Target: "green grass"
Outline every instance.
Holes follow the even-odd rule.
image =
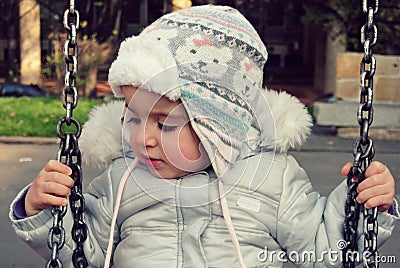
[[[36,98],[23,97],[19,98],[7,97],[2,97],[0,100],[0,135],[7,136],[25,136],[48,137],[57,137],[56,128],[59,119],[65,116],[65,110],[61,103],[61,99],[57,98],[44,97]],[[88,113],[94,105],[99,104],[99,100],[79,98],[77,105],[73,112],[73,116],[81,125],[88,120]],[[65,123],[63,126],[63,131],[70,131],[75,132],[76,128],[73,126],[68,127]]]

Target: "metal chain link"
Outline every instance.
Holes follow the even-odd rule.
[[[366,22],[361,29],[361,42],[364,48],[364,55],[361,61],[360,68],[360,103],[357,114],[357,120],[360,126],[360,136],[356,141],[354,145],[353,152],[354,159],[353,166],[347,176],[348,193],[345,208],[344,238],[347,243],[347,247],[343,249],[343,263],[344,267],[356,267],[356,261],[354,253],[358,251],[357,242],[357,234],[358,222],[361,208],[363,211],[364,219],[363,223],[364,243],[364,248],[362,258],[364,267],[379,267],[378,259],[377,244],[378,225],[377,220],[377,208],[369,209],[365,209],[363,205],[358,204],[356,200],[357,194],[356,190],[358,185],[365,177],[365,172],[374,157],[375,152],[373,144],[373,140],[368,136],[369,128],[373,121],[373,79],[376,69],[376,60],[372,53],[372,47],[376,44],[378,35],[377,28],[374,23],[374,15],[378,12],[379,4],[378,0],[371,1],[363,0],[362,5],[363,12],[366,14]]]
[[[79,26],[79,13],[75,8],[74,1],[70,0],[69,8],[65,10],[63,23],[67,33],[67,39],[64,46],[65,64],[65,86],[62,97],[62,104],[66,111],[65,117],[61,118],[57,125],[57,134],[60,139],[60,145],[57,154],[57,160],[67,165],[72,169],[72,173],[71,177],[74,181],[69,200],[74,222],[71,233],[72,237],[76,244],[72,257],[72,262],[75,267],[87,267],[88,265],[83,249],[83,244],[87,237],[87,227],[83,220],[84,206],[84,200],[82,190],[81,153],[78,146],[78,139],[81,134],[81,125],[73,116],[73,111],[78,102],[78,93],[76,87],[77,65],[77,56],[78,48],[76,40],[76,31]],[[59,252],[63,247],[65,243],[65,231],[62,226],[63,218],[66,215],[67,207],[52,207],[53,225],[50,229],[48,236],[48,246],[52,252],[50,260],[46,263],[46,267],[63,267],[62,263],[59,258]],[[68,126],[74,125],[76,132],[64,132],[62,127],[66,124]]]

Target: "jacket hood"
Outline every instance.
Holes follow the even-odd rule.
[[[123,155],[123,142],[121,124],[121,118],[123,113],[124,105],[124,101],[114,101],[109,103],[105,103],[96,107],[90,112],[88,121],[84,124],[81,136],[79,140],[79,144],[82,154],[83,160],[89,165],[95,167],[104,168],[114,159]],[[280,92],[272,90],[263,90],[265,96],[269,103],[271,115],[272,115],[275,127],[275,131],[271,131],[271,137],[263,137],[269,141],[270,147],[278,152],[287,152],[290,148],[294,149],[300,147],[306,140],[310,133],[310,128],[312,124],[311,118],[304,106],[298,99],[284,92]]]

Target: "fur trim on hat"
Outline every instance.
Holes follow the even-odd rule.
[[[304,105],[295,97],[285,92],[280,92],[273,90],[266,90],[265,94],[271,109],[272,115],[275,125],[275,148],[277,152],[287,152],[290,148],[295,149],[300,147],[306,141],[310,134],[312,123],[312,119]]]
[[[84,124],[81,136],[79,140],[79,145],[84,161],[93,167],[104,168],[111,162],[111,160],[122,155],[122,140],[121,117],[123,112],[124,104],[121,100],[103,104],[92,109],[89,115],[89,120]]]
[[[111,64],[108,80],[116,98],[123,97],[121,89],[121,85],[131,85],[137,87],[141,86],[151,91],[152,89],[158,87],[150,84],[142,85],[147,82],[157,82],[157,79],[151,79],[153,76],[161,73],[170,67],[176,66],[175,60],[171,54],[170,50],[159,42],[145,37],[139,37],[133,36],[122,42],[119,51],[117,59]],[[168,96],[172,99],[177,99],[177,96]]]
[[[122,155],[123,148],[122,141],[122,134],[120,120],[124,105],[123,101],[117,101],[110,103],[101,105],[97,107],[90,113],[89,120],[84,124],[82,135],[80,139],[80,147],[82,152],[83,160],[91,166],[100,167],[107,166],[113,159]],[[271,90],[266,90],[265,95],[269,102],[276,129],[275,137],[264,137],[267,139],[275,140],[274,147],[277,152],[285,152],[292,148],[298,148],[305,142],[310,133],[310,128],[312,124],[311,118],[304,106],[298,99],[284,92],[279,92]]]

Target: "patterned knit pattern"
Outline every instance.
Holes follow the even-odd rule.
[[[135,39],[126,39],[125,47],[138,41],[137,39],[150,40],[168,51],[173,58],[178,69],[177,74],[182,82],[167,89],[156,88],[150,83],[146,86],[147,81],[138,81],[133,77],[126,77],[134,74],[127,69],[125,73],[130,75],[121,75],[121,69],[126,68],[126,59],[129,55],[121,53],[111,68],[109,79],[114,92],[118,95],[117,85],[130,84],[137,86],[139,84],[153,91],[169,97],[176,96],[182,101],[191,119],[192,127],[203,143],[210,158],[217,175],[221,176],[229,165],[236,160],[243,144],[248,139],[247,135],[255,120],[252,108],[257,100],[262,83],[263,73],[263,67],[267,59],[267,52],[265,47],[257,33],[250,23],[236,10],[230,7],[208,5],[189,8],[163,16],[149,26]],[[151,80],[169,81],[169,77],[165,75],[148,74]],[[141,64],[146,67],[146,62],[135,62],[133,58],[129,64]]]
[[[257,33],[251,24],[237,10],[230,7],[225,7],[208,5],[206,6],[197,6],[165,15],[142,31],[141,36],[152,37],[159,41],[166,42],[173,53],[174,57],[178,64],[182,64],[188,62],[212,62],[218,64],[225,64],[247,75],[248,78],[256,83],[258,87],[262,87],[262,69],[267,59],[267,52],[265,46]],[[202,68],[201,64],[197,67]]]

